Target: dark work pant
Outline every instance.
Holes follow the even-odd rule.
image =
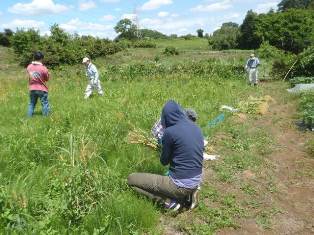
[[[150,198],[155,201],[160,202],[164,201],[167,199],[174,199],[181,203],[185,203],[187,200],[189,195],[190,195],[197,189],[191,189],[183,188],[179,187],[173,183],[169,176],[164,176],[152,174],[144,173],[134,173],[128,176],[128,185],[138,192]]]

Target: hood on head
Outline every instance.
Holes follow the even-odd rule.
[[[167,128],[174,125],[179,121],[187,118],[183,110],[179,104],[172,100],[171,100],[167,102],[163,108],[161,118],[161,123],[164,128]]]

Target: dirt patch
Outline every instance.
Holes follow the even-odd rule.
[[[256,121],[255,125],[264,129],[270,132],[277,144],[275,151],[268,157],[269,161],[272,166],[271,169],[263,169],[259,176],[260,186],[260,190],[270,191],[265,188],[267,184],[265,179],[271,176],[273,186],[275,190],[268,194],[268,198],[265,203],[265,207],[270,202],[278,210],[276,214],[270,216],[271,226],[266,229],[259,225],[256,220],[250,218],[239,221],[240,229],[223,229],[216,234],[314,234],[314,180],[311,174],[308,173],[310,168],[314,172],[314,160],[305,151],[305,144],[309,139],[314,137],[312,133],[303,133],[298,131],[293,124],[296,116],[296,102],[285,102],[284,97],[280,97],[280,94],[273,94],[279,102],[271,104],[268,115]],[[252,179],[255,175],[249,171],[243,171],[243,179]],[[271,84],[264,84],[264,86],[271,86]]]

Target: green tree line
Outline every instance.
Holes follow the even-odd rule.
[[[278,5],[278,11],[271,10],[265,14],[257,14],[251,10],[247,12],[246,16],[243,22],[240,26],[231,22],[223,24],[221,28],[215,31],[209,39],[209,43],[210,47],[217,50],[232,49],[236,48],[243,49],[256,49],[260,47],[262,43],[267,41],[271,45],[283,50],[295,53],[299,53],[310,46],[314,45],[314,0],[283,0]]]
[[[52,67],[64,64],[75,64],[80,62],[83,57],[88,56],[91,58],[95,58],[99,56],[104,56],[115,53],[124,49],[124,44],[113,42],[107,39],[102,39],[89,36],[80,36],[76,34],[72,35],[66,32],[57,25],[53,25],[50,29],[50,36],[41,36],[38,30],[32,29],[25,30],[23,29],[18,29],[15,33],[8,29],[0,34],[0,45],[9,47],[12,46],[21,65],[27,65],[32,59],[34,51],[41,50],[45,55],[45,64]]]

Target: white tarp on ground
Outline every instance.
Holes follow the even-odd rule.
[[[314,83],[310,83],[312,84],[297,84],[294,88],[288,89],[286,90],[290,93],[300,93],[306,91],[314,90]]]

